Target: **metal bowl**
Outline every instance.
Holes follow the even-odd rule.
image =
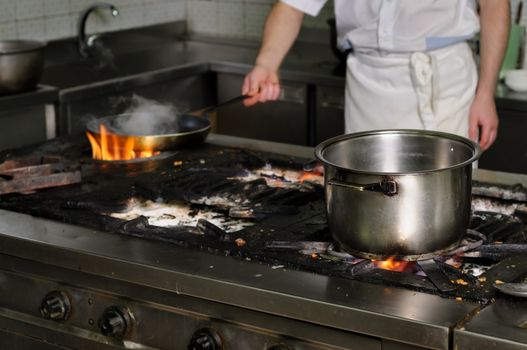
[[[0,95],[2,95],[30,90],[35,88],[42,74],[44,59],[43,50],[46,45],[45,42],[26,40],[6,40],[0,42]]]

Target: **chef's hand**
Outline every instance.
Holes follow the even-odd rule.
[[[473,140],[477,141],[479,130],[479,145],[483,151],[487,150],[494,142],[497,136],[498,126],[499,122],[495,104],[493,97],[476,96],[471,107],[469,117],[469,137]]]
[[[247,75],[244,80],[242,88],[242,94],[245,95],[251,96],[243,101],[244,106],[251,106],[259,102],[265,102],[275,100],[277,100],[280,94],[280,85],[278,76],[276,72],[261,66],[256,65]]]

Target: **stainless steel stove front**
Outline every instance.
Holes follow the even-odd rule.
[[[117,348],[142,349],[265,349],[279,350],[381,349],[381,341],[373,337],[364,336],[316,325],[179,294],[111,279],[90,275],[81,271],[72,271],[47,265],[38,265],[31,261],[0,254],[0,349],[113,349]]]

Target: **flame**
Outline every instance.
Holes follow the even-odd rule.
[[[100,160],[129,160],[139,158],[147,158],[159,154],[159,152],[151,149],[135,150],[135,139],[131,137],[122,136],[110,133],[107,129],[105,125],[101,123],[99,127],[100,140],[97,140],[93,134],[89,132],[86,133],[92,148],[92,158]]]
[[[300,174],[298,180],[300,183],[304,183],[306,181],[317,183],[321,182],[322,180],[322,175],[323,174],[304,171]]]
[[[396,260],[395,257],[390,257],[386,260],[373,260],[375,267],[382,269],[394,271],[398,272],[402,272],[410,270],[413,270],[415,263],[413,262],[400,260]]]

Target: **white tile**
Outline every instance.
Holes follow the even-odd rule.
[[[17,33],[18,39],[45,40],[45,24],[43,18],[39,18],[37,19],[31,19],[27,20],[17,21]]]
[[[46,17],[53,16],[69,14],[70,12],[70,0],[44,0],[44,14]]]
[[[119,22],[120,29],[125,29],[137,27],[140,27],[144,25],[144,7],[141,5],[137,6],[129,7],[121,7],[119,16],[115,19]]]
[[[81,11],[83,11],[93,4],[95,2],[92,0],[70,0],[70,9],[72,13],[79,13],[79,15]]]
[[[169,21],[185,20],[187,17],[187,5],[185,1],[179,0],[171,0],[167,5],[167,12]]]
[[[162,23],[168,20],[168,16],[166,4],[162,2],[145,2],[144,9],[144,24],[147,25]]]
[[[47,17],[45,20],[46,36],[47,40],[51,40],[63,38],[70,37],[74,36],[75,34],[72,29],[73,28],[72,23],[72,18],[68,15],[62,15],[64,16]]]
[[[216,2],[208,1],[196,1],[198,0],[189,2],[190,10],[190,21],[189,25],[192,32],[200,33],[204,34],[217,35],[217,26],[218,20],[217,16],[218,10]]]
[[[263,31],[264,24],[268,14],[272,7],[271,5],[253,4],[248,4],[248,2],[245,6],[245,34],[247,38],[261,38]]]
[[[0,0],[0,22],[5,21],[14,21],[16,18],[16,6],[15,1],[7,0]]]
[[[78,27],[79,17],[77,13],[71,13],[67,16],[70,18],[70,31],[72,34],[72,36],[77,36],[78,34]]]
[[[276,0],[245,0],[246,3],[254,3],[270,5],[276,3]]]
[[[218,34],[226,36],[235,37],[244,37],[244,9],[243,5],[238,3],[224,2],[220,2],[218,5]]]
[[[44,5],[43,0],[16,0],[16,12],[17,20],[31,19],[38,18],[42,18],[44,14]]]
[[[117,17],[112,16],[108,9],[98,9],[92,13],[91,17],[95,18],[95,33],[101,33],[109,31],[114,31],[119,29],[119,25],[120,23]]]
[[[14,21],[9,21],[5,22],[0,22],[0,40],[18,39],[17,38],[17,33],[16,22]]]
[[[143,6],[144,1],[142,0],[110,0],[112,1],[108,1],[120,10],[123,8],[128,7],[132,7]]]

